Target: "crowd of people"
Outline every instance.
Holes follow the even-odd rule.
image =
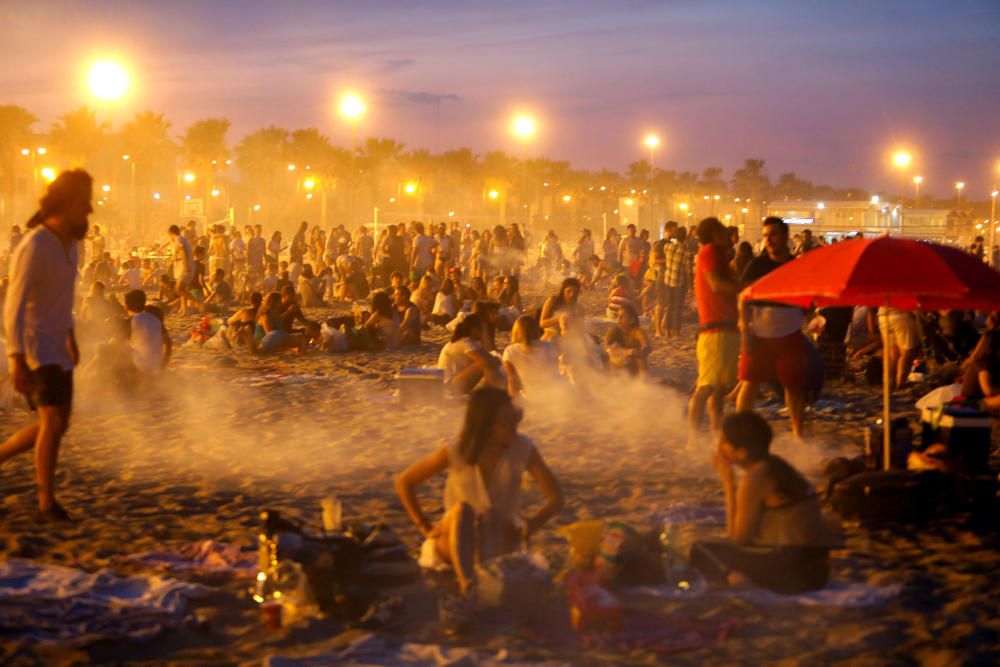
[[[776,303],[746,303],[739,298],[744,288],[818,245],[808,231],[793,239],[781,218],[764,219],[760,252],[714,217],[691,228],[668,221],[659,240],[629,224],[623,236],[610,228],[599,249],[586,229],[567,254],[553,230],[529,253],[530,237],[517,224],[480,231],[456,223],[391,225],[372,234],[367,228],[322,230],[303,221],[287,246],[277,230],[267,239],[261,226],[170,226],[166,243],[115,257],[102,228],[88,229],[92,182],[84,171],[64,172],[52,183],[26,233],[14,229],[9,280],[2,285],[4,327],[13,383],[37,411],[39,419],[0,444],[0,462],[35,448],[40,519],[61,522],[69,517],[55,499],[53,482],[59,442],[69,423],[79,339],[93,344],[94,353],[80,369],[107,384],[136,387],[161,375],[173,352],[165,314],[205,316],[195,334],[259,354],[293,351],[383,350],[422,345],[422,333],[432,326],[448,329],[437,361],[449,390],[470,397],[459,441],[412,465],[396,482],[402,502],[428,542],[429,554],[453,565],[464,592],[475,587],[474,558],[510,551],[557,513],[563,502],[558,482],[532,443],[516,432],[524,406],[551,386],[592,386],[611,373],[640,381],[648,375],[655,339],[677,340],[690,313],[697,312],[697,380],[688,408],[689,444],[697,447],[707,411],[727,506],[727,542],[697,544],[691,562],[715,582],[734,583],[744,578],[775,589],[798,591],[823,586],[829,573],[828,551],[836,541],[823,527],[815,494],[800,473],[770,451],[771,427],[753,411],[762,388],[771,386],[787,405],[793,436],[803,437],[806,405],[824,374],[842,373],[866,357],[890,365],[897,389],[906,387],[916,360],[965,377],[963,391],[993,408],[1000,406],[1000,324],[994,315],[980,323],[971,313],[944,312],[919,315],[891,309],[822,309],[813,313]],[[448,474],[442,521],[430,522],[417,500],[414,488],[439,472]],[[519,487],[525,470],[540,484],[545,501],[528,521],[519,520]],[[352,315],[315,320],[306,311],[338,300],[354,303]],[[521,280],[559,288],[534,309],[520,293]],[[606,312],[587,314],[581,299],[582,290],[607,290]],[[498,349],[496,331],[511,330],[509,346]],[[881,331],[889,332],[890,349],[880,351]],[[606,328],[603,338],[592,333],[595,322]],[[74,295],[79,277],[87,296]],[[746,470],[737,485],[732,467]],[[775,581],[775,570],[792,573]]]

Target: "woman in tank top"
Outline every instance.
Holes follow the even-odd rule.
[[[475,582],[476,564],[516,550],[563,507],[563,499],[559,485],[532,442],[516,430],[522,415],[504,390],[483,387],[470,395],[463,427],[457,442],[441,446],[433,453],[412,465],[396,479],[396,489],[409,515],[425,538],[420,564],[430,566],[444,562],[454,567],[462,593],[467,594]],[[444,493],[444,516],[433,524],[424,513],[416,494],[416,487],[441,472],[447,475]],[[531,517],[522,518],[520,502],[522,478],[525,471],[536,481],[546,501]]]
[[[825,587],[830,574],[829,550],[841,546],[841,541],[823,517],[819,500],[812,485],[785,460],[768,452],[772,437],[771,428],[761,416],[750,410],[729,415],[723,422],[719,446],[712,463],[720,473],[726,501],[727,540],[696,542],[691,551],[691,565],[716,584],[736,585],[748,582],[782,594],[795,594]],[[733,470],[734,465],[742,468],[744,473],[737,487]]]

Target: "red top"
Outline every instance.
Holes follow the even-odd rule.
[[[737,294],[733,293],[716,293],[711,289],[706,272],[715,271],[723,278],[734,280],[733,273],[721,249],[715,243],[702,245],[696,258],[694,287],[700,326],[703,328],[716,329],[722,328],[736,330],[738,326]]]

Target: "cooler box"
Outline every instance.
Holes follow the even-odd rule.
[[[398,371],[395,376],[399,392],[400,401],[406,404],[420,404],[439,403],[443,401],[445,395],[444,374],[444,369],[409,368]]]
[[[943,411],[926,408],[922,410],[922,449],[938,442],[944,444],[952,454],[961,459],[967,472],[975,474],[988,472],[991,446],[992,419],[989,414],[976,409],[956,407],[946,407]]]

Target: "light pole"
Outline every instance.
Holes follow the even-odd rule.
[[[916,209],[919,205],[919,197],[920,187],[923,181],[923,177],[919,175],[913,177],[914,191],[914,206]]]
[[[996,203],[997,197],[1000,192],[996,188],[995,184],[991,193],[991,206],[990,223],[988,235],[989,241],[989,250],[988,261],[990,266],[997,269],[996,261],[996,257],[994,253],[995,234],[996,224]]]
[[[358,149],[357,138],[357,127],[359,119],[367,109],[367,106],[361,98],[354,94],[347,94],[342,97],[340,108],[341,112],[350,122],[352,135],[351,164],[351,186],[349,208],[349,217],[354,223],[354,217],[356,186],[356,154]]]
[[[522,180],[526,192],[528,187],[526,155],[527,145],[528,140],[534,136],[537,131],[537,124],[534,118],[528,115],[520,115],[514,118],[512,126],[513,133],[520,139],[521,145]],[[531,217],[531,209],[529,205],[525,204],[528,208],[528,212],[527,217],[529,222]],[[524,196],[527,200],[527,191]]]
[[[660,138],[654,134],[648,134],[644,140],[644,144],[648,147],[649,151],[650,176],[651,180],[654,169],[654,164],[655,150],[660,144]]]
[[[960,181],[955,183],[956,195],[956,211],[961,210],[962,200],[962,193],[965,187],[965,182]]]

